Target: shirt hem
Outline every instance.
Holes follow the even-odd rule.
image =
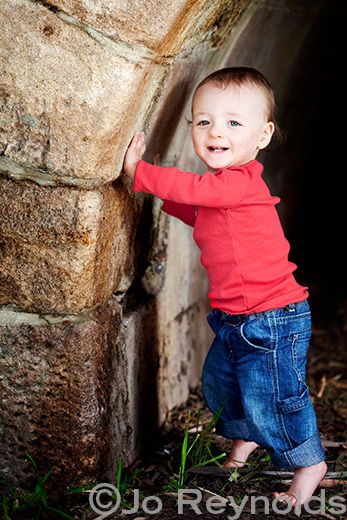
[[[249,315],[281,308],[294,303],[299,303],[307,299],[309,295],[306,287],[302,289],[304,290],[299,297],[299,295],[286,298],[276,299],[269,300],[269,301],[255,306],[250,309],[241,308],[238,310],[232,309],[231,307],[220,305],[215,302],[211,301],[211,306],[216,309],[218,309],[231,315]]]

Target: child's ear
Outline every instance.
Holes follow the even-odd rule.
[[[275,129],[275,125],[272,121],[268,121],[264,126],[262,134],[259,141],[259,149],[264,149],[270,142]]]

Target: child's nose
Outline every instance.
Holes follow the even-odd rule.
[[[223,133],[219,125],[211,125],[210,127],[209,136],[212,137],[216,138],[217,137],[223,137]]]

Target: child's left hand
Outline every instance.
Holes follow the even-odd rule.
[[[127,175],[133,180],[136,168],[138,163],[141,159],[146,150],[145,141],[145,137],[143,132],[135,134],[133,138],[131,143],[126,153],[124,161],[124,170]]]

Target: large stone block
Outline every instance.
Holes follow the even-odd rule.
[[[60,494],[72,480],[94,481],[100,478],[109,452],[109,413],[111,384],[126,399],[127,391],[122,382],[122,373],[127,367],[119,365],[116,374],[112,370],[117,354],[116,339],[122,313],[114,300],[92,315],[68,319],[62,318],[53,325],[38,315],[15,313],[2,309],[0,313],[0,384],[1,404],[0,447],[0,479],[20,487],[28,485],[34,472],[26,457],[27,452],[37,461],[41,472],[46,472],[55,466],[53,482]],[[17,316],[13,325],[13,313]],[[117,414],[123,414],[122,408]]]
[[[106,185],[99,190],[87,191],[63,187],[43,187],[29,181],[15,182],[0,176],[0,305],[14,305],[19,309],[33,312],[54,313],[77,313],[109,299],[113,291],[125,291],[131,283],[136,269],[141,264],[141,241],[144,241],[142,261],[146,261],[147,240],[151,225],[144,229],[148,212],[142,211],[145,198],[133,196],[122,183]]]
[[[134,52],[99,39],[97,34],[89,34],[84,30],[61,19],[53,12],[38,3],[25,0],[9,0],[0,4],[0,154],[21,165],[34,167],[40,171],[49,172],[55,182],[93,188],[118,177],[122,167],[124,153],[137,122],[145,112],[156,89],[157,79],[163,72],[163,67],[153,65],[148,56],[144,57],[141,49]],[[0,168],[11,175],[14,165],[1,163]],[[151,78],[151,88],[147,88],[147,80]]]

